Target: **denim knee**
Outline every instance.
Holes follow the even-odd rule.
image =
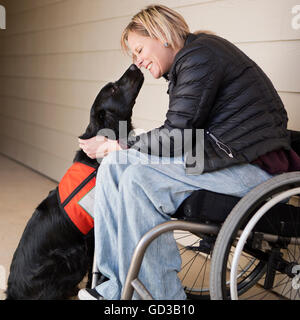
[[[131,164],[131,165],[127,167],[122,176],[119,182],[119,189],[124,187],[125,188],[130,188],[134,185],[140,185],[143,181],[145,179],[146,173],[146,166],[141,164]]]
[[[96,183],[97,185],[97,181],[103,181],[104,178],[105,180],[107,176],[109,176],[110,169],[110,164],[111,164],[113,160],[111,155],[112,153],[109,154],[109,155],[104,158],[103,158],[97,172]]]
[[[97,173],[97,180],[101,175],[101,177],[105,176],[106,178],[107,174],[109,176],[111,172],[111,170],[113,170],[118,166],[124,162],[126,162],[124,160],[127,156],[126,155],[126,150],[120,150],[122,151],[111,152],[106,156],[103,158]],[[121,157],[122,159],[123,157],[123,161],[120,161]]]

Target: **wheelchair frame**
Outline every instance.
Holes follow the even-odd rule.
[[[227,299],[231,296],[225,296],[220,287],[220,283],[225,280],[222,277],[222,272],[224,278],[224,262],[220,263],[220,256],[225,257],[228,253],[226,249],[236,236],[239,238],[230,272],[230,291],[232,299],[238,299],[237,288],[237,263],[246,241],[258,233],[252,230],[257,221],[269,210],[266,210],[279,202],[291,196],[300,194],[300,172],[292,172],[279,175],[266,181],[252,190],[238,202],[222,225],[218,225],[178,220],[169,221],[157,226],[146,233],[139,242],[134,251],[121,298],[123,300],[128,300],[132,299],[134,291],[144,300],[153,300],[151,294],[139,279],[138,276],[145,252],[152,241],[164,233],[176,230],[188,231],[197,236],[210,235],[217,236],[211,260],[210,285],[210,295],[212,299]],[[274,234],[259,232],[260,242],[265,241],[275,247],[279,245],[295,244],[300,246],[300,229],[299,231],[299,237],[284,237]],[[98,274],[95,258],[94,259],[92,287],[96,287]],[[239,225],[244,221],[251,210],[256,212],[250,216],[253,217],[242,230]],[[272,199],[260,208],[256,204],[266,198]],[[300,290],[298,294],[300,296]]]

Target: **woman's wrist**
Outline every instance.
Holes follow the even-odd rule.
[[[121,144],[120,145],[119,140],[117,140],[115,141],[116,145],[116,149],[117,151],[122,150],[123,150],[123,148]]]

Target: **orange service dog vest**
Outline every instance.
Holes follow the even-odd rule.
[[[76,227],[85,235],[94,227],[94,219],[85,209],[79,202],[95,187],[97,170],[96,168],[80,162],[75,162],[68,170],[61,180],[58,186],[58,200],[61,208],[65,212]]]

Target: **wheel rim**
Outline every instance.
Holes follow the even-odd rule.
[[[236,249],[233,258],[232,266],[230,274],[230,291],[231,299],[236,300],[238,299],[238,290],[237,279],[238,263],[245,244],[251,232],[257,223],[264,214],[277,204],[282,201],[292,196],[300,193],[300,188],[295,188],[290,190],[289,190],[276,195],[268,202],[259,209],[256,214],[252,217],[243,231],[238,241]],[[294,292],[293,296],[300,298],[300,293],[299,291],[295,293]],[[296,261],[291,261],[290,264],[298,265]],[[292,254],[292,260],[297,259],[295,255],[296,254]],[[282,292],[282,296],[286,296],[286,293]],[[298,256],[298,264],[299,262],[299,258]],[[296,250],[293,251],[296,252]]]

